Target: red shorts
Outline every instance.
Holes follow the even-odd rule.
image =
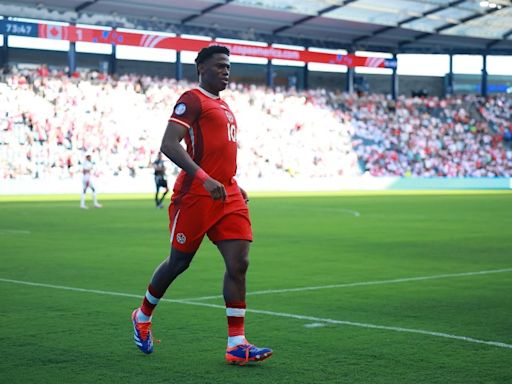
[[[252,241],[252,230],[248,207],[241,194],[229,195],[225,202],[214,200],[209,196],[191,195],[173,196],[168,210],[169,218],[170,240],[172,247],[183,252],[191,253],[197,251],[205,234],[214,243],[224,240],[235,240],[235,239]]]

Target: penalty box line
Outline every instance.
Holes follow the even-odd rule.
[[[512,344],[496,341],[482,340],[470,337],[450,334],[419,329],[380,325],[365,323],[339,320],[278,312],[254,309],[247,309],[248,312],[265,315],[317,322],[322,323],[340,325],[345,325],[369,329],[373,329],[406,333],[410,333],[457,340],[467,342],[486,345],[508,349],[512,349]],[[0,282],[36,287],[40,287],[70,291],[77,292],[98,294],[110,296],[114,296],[136,298],[140,300],[143,296],[134,294],[82,288],[72,287],[50,284],[23,281],[4,278],[0,278]],[[164,297],[161,301],[166,302],[205,307],[225,310],[225,306],[208,303],[203,303],[195,301],[165,299]]]

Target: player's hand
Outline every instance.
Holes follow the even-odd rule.
[[[224,185],[216,180],[210,177],[203,183],[204,188],[209,192],[211,196],[214,200],[218,200],[225,201],[227,198],[227,194]]]
[[[240,187],[239,188],[239,189],[246,204],[249,202],[248,194],[247,194],[245,190]]]

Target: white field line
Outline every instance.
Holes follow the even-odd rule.
[[[456,273],[424,276],[402,278],[387,280],[383,280],[337,284],[318,286],[303,287],[283,289],[266,290],[249,292],[246,293],[247,296],[257,295],[276,294],[294,292],[312,291],[326,289],[345,288],[361,286],[392,284],[418,281],[431,280],[472,276],[492,274],[501,273],[512,272],[512,268],[505,268],[507,269],[486,270],[471,272]],[[223,295],[216,295],[212,296],[206,296],[194,298],[187,298],[182,300],[189,301],[194,301],[196,300],[201,301],[215,299],[222,299]]]
[[[300,320],[305,320],[309,322],[353,326],[362,328],[383,330],[406,333],[412,333],[451,339],[473,343],[481,344],[503,348],[512,349],[512,344],[508,344],[503,342],[475,339],[475,338],[425,330],[391,326],[387,326],[364,323],[339,320],[309,316],[269,311],[253,309],[247,309],[248,312],[267,315],[277,317],[282,317]],[[0,282],[10,283],[31,286],[57,289],[77,292],[90,293],[112,296],[118,296],[142,299],[142,295],[80,288],[56,285],[0,278]],[[221,305],[182,300],[164,299],[160,301],[175,303],[205,307],[225,310],[225,306]]]
[[[326,323],[308,323],[310,324],[305,324],[304,327],[307,328],[318,328],[323,327],[327,325]]]

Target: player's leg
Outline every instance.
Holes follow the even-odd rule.
[[[246,274],[249,264],[249,252],[250,242],[245,240],[227,240],[217,242],[217,246],[224,259],[226,269],[224,277],[223,293],[225,301],[234,302],[238,302],[245,301],[246,281]]]
[[[226,356],[226,361],[237,364],[244,364],[250,361],[261,361],[271,356],[273,351],[269,348],[259,348],[249,343],[245,337],[245,318],[246,304],[245,300],[246,290],[246,274],[249,264],[249,258],[248,258],[250,243],[248,240],[226,240],[217,242],[217,246],[224,259],[226,269],[224,277],[223,293],[225,301],[228,326],[228,336]]]
[[[224,276],[223,289],[223,294],[225,302],[228,325],[228,338],[227,343],[228,347],[233,347],[246,343],[244,324],[246,304],[245,300],[246,284],[246,272],[248,268],[249,262],[248,256],[250,243],[248,241],[236,240],[219,241],[217,244],[219,250],[223,256],[226,268]]]
[[[153,339],[151,329],[151,321],[153,312],[168,288],[175,279],[188,268],[196,252],[186,253],[172,248],[170,255],[158,266],[154,272],[140,307],[134,310],[132,314],[132,320],[134,328],[134,339],[135,343],[142,352],[149,354],[153,352]]]
[[[89,184],[89,182],[88,180],[84,178],[82,182],[81,198],[80,207],[80,208],[85,209],[87,209],[86,203],[85,202],[87,189]]]
[[[155,203],[156,207],[159,207],[159,199],[158,197],[160,186],[157,178],[155,178],[155,184],[156,188],[155,197]]]
[[[196,252],[191,252],[189,253],[178,250],[173,247],[171,250],[170,256],[163,261],[155,270],[151,280],[151,285],[154,291],[158,296],[162,297],[165,292],[174,280],[182,273],[187,270]]]
[[[97,198],[96,191],[94,186],[90,181],[89,186],[90,190],[91,189],[93,197],[93,203],[95,208],[101,208],[102,206],[97,200]]]
[[[160,199],[159,198],[158,206],[161,208],[163,208],[163,203],[165,199],[165,196],[168,194],[169,190],[166,184],[164,186],[163,184],[164,192]]]
[[[173,281],[188,268],[195,254],[195,252],[188,253],[172,248],[169,256],[155,269],[141,306],[140,310],[137,314],[137,321],[145,322],[150,321],[154,310],[159,301]]]
[[[158,266],[154,272],[140,308],[135,309],[132,314],[132,319],[134,327],[134,336],[135,342],[140,350],[145,353],[151,353],[153,349],[151,330],[151,319],[153,312],[168,288],[175,279],[188,268],[203,239],[205,230],[203,225],[208,225],[201,221],[201,213],[206,211],[209,206],[190,198],[178,203],[174,202],[169,209],[169,224],[171,243],[171,251],[169,256]]]

